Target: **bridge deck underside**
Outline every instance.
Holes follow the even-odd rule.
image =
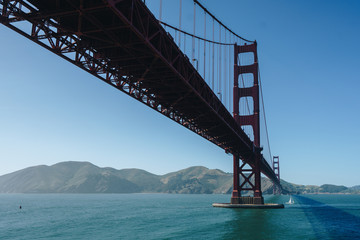
[[[177,46],[170,35],[163,28],[152,14],[140,0],[34,0],[20,1],[25,11],[14,11],[19,1],[10,1],[3,0],[2,3],[6,11],[2,11],[2,23],[99,78],[109,84],[191,130],[222,148],[229,153],[238,154],[251,165],[254,154],[253,143],[243,131],[186,57]],[[264,159],[261,164],[261,171],[271,179],[276,181],[275,175],[268,163]],[[32,26],[29,32],[19,29],[13,24],[19,21],[28,21]]]

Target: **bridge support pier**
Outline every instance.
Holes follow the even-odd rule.
[[[273,209],[284,208],[283,204],[264,203],[264,199],[262,195],[261,188],[261,173],[259,165],[261,157],[261,148],[256,148],[255,152],[257,152],[254,166],[250,166],[243,161],[242,165],[240,167],[240,159],[238,155],[233,154],[233,168],[234,172],[233,179],[233,190],[231,199],[231,203],[214,203],[212,207],[233,208],[238,208]],[[255,192],[253,196],[242,196],[242,191],[246,190]],[[246,169],[244,168],[247,164],[251,168]],[[254,181],[250,181],[251,178]]]
[[[240,183],[239,178],[239,158],[237,155],[233,155],[233,190],[231,199],[231,203],[234,204],[240,204],[241,202],[241,193],[239,189],[240,188],[239,183]]]
[[[261,174],[259,164],[259,155],[257,155],[255,162],[255,166],[245,170],[246,163],[245,162],[240,166],[239,164],[240,160],[238,156],[234,155],[233,158],[233,172],[234,170],[233,179],[233,190],[231,200],[231,204],[254,204],[258,205],[260,204],[264,204],[264,200],[262,195],[261,186]],[[242,196],[242,191],[253,191],[253,197],[249,196]],[[250,181],[253,177],[254,181]],[[242,181],[239,180],[242,179]]]

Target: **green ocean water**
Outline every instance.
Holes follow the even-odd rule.
[[[0,239],[129,239],[360,239],[360,195],[306,195],[292,196],[296,204],[286,205],[285,209],[234,209],[214,208],[211,204],[215,202],[229,202],[231,195],[194,195],[160,194],[0,194]],[[289,196],[265,196],[266,202],[284,203],[289,200]]]

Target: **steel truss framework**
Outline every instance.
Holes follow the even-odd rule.
[[[0,0],[0,22],[10,28],[89,73],[162,114],[222,148],[227,152],[237,155],[251,163],[256,153],[256,148],[254,144],[242,130],[240,126],[226,109],[172,39],[141,0]],[[262,172],[275,182],[277,178],[267,162],[261,157],[260,167]]]

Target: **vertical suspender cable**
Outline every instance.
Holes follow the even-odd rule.
[[[179,15],[179,30],[180,28],[179,34],[178,45],[181,49],[180,45],[181,43],[181,31],[180,33],[181,29],[182,11],[182,0],[180,0],[180,7],[179,12],[180,10]]]
[[[183,39],[184,43],[184,52],[186,56],[186,36],[187,36],[184,32],[184,41]]]
[[[206,80],[206,41],[202,42],[204,43],[204,68],[203,75],[205,82]],[[204,14],[204,39],[206,39],[206,11]]]
[[[196,18],[196,4],[194,1],[194,14],[193,29],[192,44],[192,59],[194,65],[195,63],[195,40],[194,35],[195,37]]]
[[[216,59],[216,65],[217,63],[216,67],[217,73],[216,71],[216,76],[217,92],[218,97],[221,101],[220,96],[220,88],[219,83],[220,85],[219,70],[220,65],[219,56],[219,52],[220,46],[218,45],[216,45],[216,49],[217,47],[216,52],[217,52]]]
[[[201,66],[199,66],[200,58],[200,39],[198,39],[198,49],[197,64],[197,69],[200,73],[199,67]]]
[[[219,75],[218,84],[219,97],[220,101],[222,101],[221,88],[221,68],[222,64],[221,59],[221,47],[222,47],[220,43],[219,46],[219,61],[218,59],[219,63],[219,70],[218,77]],[[219,42],[221,42],[221,25],[219,25]]]
[[[224,104],[226,107],[227,103],[227,92],[228,88],[227,84],[228,86],[227,72],[226,67],[227,69],[227,53],[226,49],[227,45],[225,45],[224,48],[224,94],[225,92],[224,99]],[[224,34],[225,36],[225,43],[227,43],[227,32],[226,29]]]
[[[209,42],[208,47],[207,51],[208,49],[208,55],[207,53],[208,62],[207,60],[208,64],[207,64],[208,66],[207,67],[209,78],[208,76],[209,81],[209,85],[211,88],[211,71],[210,73],[211,67],[211,45]]]
[[[214,92],[214,75],[215,61],[214,57],[215,49],[215,45],[216,44],[212,43],[212,89]],[[214,31],[214,27],[215,21],[213,17],[213,43],[215,39],[214,35],[215,37]]]
[[[229,75],[228,73],[229,81],[229,100],[228,98],[229,102],[229,110],[231,113],[231,103],[232,103],[231,99],[232,91],[231,92],[232,88],[232,80],[231,75],[232,77],[231,70],[231,63],[234,62],[230,60],[232,59],[231,49],[233,45],[229,45],[228,47],[229,51],[229,65],[228,63],[229,69]],[[231,32],[229,37],[230,39],[230,43],[232,43],[231,38],[232,40],[232,37]],[[235,52],[235,49],[234,50]],[[235,79],[235,76],[234,77]]]
[[[159,20],[162,21],[162,0],[160,0],[160,4],[159,15]]]
[[[175,38],[174,42],[175,41],[176,44],[177,40],[177,32],[178,32],[175,28],[174,30],[174,35],[173,35]]]

